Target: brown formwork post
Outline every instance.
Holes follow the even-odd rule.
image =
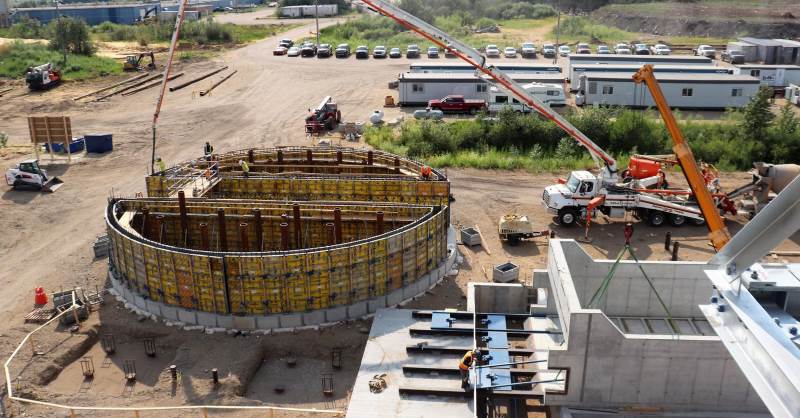
[[[399,157],[395,157],[394,160],[394,169],[395,173],[400,173],[400,161]]]
[[[254,151],[253,149],[249,149],[248,152],[248,161],[251,165],[252,164],[255,162],[254,155]]]
[[[165,219],[164,215],[157,215],[154,227],[154,240],[159,243],[163,243],[163,233],[162,235],[163,229],[164,219]]]
[[[225,212],[224,209],[220,208],[217,210],[218,220],[218,233],[219,249],[224,252],[228,251],[226,228]]]
[[[149,236],[151,235],[147,229],[151,227],[151,221],[149,218],[149,207],[142,207],[142,224],[141,235],[146,239],[150,239]]]
[[[292,207],[293,211],[293,218],[295,241],[295,248],[302,248],[302,233],[301,216],[300,207],[298,203],[294,203]]]
[[[263,223],[261,210],[257,208],[253,210],[255,229],[255,241],[256,251],[264,251],[263,242]]]
[[[378,235],[383,234],[384,230],[384,213],[383,211],[380,211],[376,212],[376,234]]]
[[[283,172],[283,152],[282,150],[278,150],[277,152],[277,156],[278,172]]]
[[[374,161],[374,154],[372,150],[369,150],[367,154],[367,165],[368,165],[372,166]]]
[[[329,222],[325,224],[325,229],[327,233],[327,245],[336,245],[335,228],[334,223],[330,222]]]
[[[671,261],[678,261],[678,253],[680,245],[680,242],[676,242],[678,241],[674,242],[672,248]]]
[[[185,192],[182,190],[178,192],[178,198],[181,230],[179,238],[180,242],[184,244],[188,244],[188,217],[187,213],[186,204]]]
[[[200,223],[199,228],[200,226],[201,244],[201,249],[207,251],[209,251],[210,247],[209,242],[208,224],[206,223]]]
[[[241,246],[240,251],[247,252],[251,251],[250,250],[248,232],[248,223],[240,223],[239,228],[240,226],[240,232]]]
[[[284,252],[289,250],[289,227],[288,223],[284,222],[283,221],[280,225],[281,243],[281,248]]]
[[[338,164],[342,164],[343,160],[343,155],[342,151],[337,151],[336,154],[336,163]]]
[[[336,207],[338,208],[334,208],[334,225],[336,242],[337,244],[342,243],[343,239],[342,238],[342,227],[341,212],[341,208]]]
[[[307,149],[306,152],[306,157],[308,165],[313,164],[313,153],[311,149]]]

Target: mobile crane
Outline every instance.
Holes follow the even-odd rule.
[[[549,212],[554,214],[557,222],[565,226],[572,226],[581,218],[590,220],[593,213],[598,210],[610,218],[622,218],[631,211],[639,219],[646,220],[653,226],[663,225],[667,220],[675,226],[683,225],[688,220],[698,225],[705,223],[705,218],[699,207],[689,197],[692,193],[679,191],[671,192],[659,189],[653,190],[647,187],[658,178],[633,179],[623,184],[618,184],[618,170],[616,160],[559,114],[542,103],[502,71],[486,64],[486,58],[472,47],[457,40],[437,28],[406,12],[386,0],[363,0],[370,8],[425,38],[476,68],[476,71],[487,75],[503,88],[561,128],[587,150],[601,171],[597,176],[587,171],[573,171],[565,182],[545,188],[541,201]]]

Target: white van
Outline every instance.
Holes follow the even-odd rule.
[[[566,98],[563,86],[557,84],[532,83],[523,85],[527,92],[532,94],[541,102],[550,106],[562,106],[566,105]],[[499,112],[504,108],[509,107],[516,111],[527,113],[534,110],[527,105],[520,102],[508,93],[495,87],[491,87],[489,92],[488,109],[491,112]]]

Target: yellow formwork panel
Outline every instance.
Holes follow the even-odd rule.
[[[194,282],[196,286],[198,304],[197,309],[208,312],[217,312],[215,305],[213,286],[213,282],[211,277],[210,258],[203,256],[192,256],[190,262],[191,262]]]
[[[143,246],[143,254],[146,265],[146,277],[145,277],[147,288],[150,289],[149,295],[154,300],[161,301],[162,299],[158,290],[161,289],[161,278],[159,268],[159,250],[149,246]]]
[[[426,222],[415,229],[416,233],[416,267],[418,275],[426,274],[430,269],[431,265],[428,258],[428,230],[429,222]]]
[[[400,288],[403,286],[403,254],[402,235],[398,234],[390,237],[386,240],[386,247],[387,255],[386,259],[387,271],[387,277],[389,284],[389,288],[392,290]]]
[[[370,286],[373,296],[379,295],[383,295],[387,293],[387,281],[388,281],[386,249],[387,244],[385,239],[369,244],[370,248],[370,269],[371,277]]]
[[[133,246],[135,245],[133,241],[126,239],[123,246],[125,262],[125,270],[124,272],[129,280],[134,282],[141,289],[139,278],[137,278],[134,263]]]
[[[323,186],[323,195],[321,196],[321,200],[339,200],[339,184],[340,184],[338,180],[330,180],[326,179],[322,180]]]
[[[195,285],[192,273],[190,257],[187,255],[178,253],[173,255],[178,301],[180,306],[187,309],[192,309],[196,308],[196,304]]]
[[[171,305],[179,305],[177,295],[178,297],[178,292],[173,257],[173,253],[164,251],[161,251],[159,257],[161,284],[163,293],[162,297],[164,302]]]
[[[246,306],[246,311],[251,314],[264,314],[266,306],[265,302],[264,283],[261,277],[263,275],[261,258],[253,257],[242,257],[243,278],[243,288],[244,302]]]
[[[328,256],[330,269],[329,275],[330,285],[330,297],[332,305],[340,305],[350,303],[350,256],[348,248],[338,248],[326,252]]]
[[[243,295],[243,278],[242,278],[240,265],[241,259],[240,257],[226,257],[224,261],[226,269],[227,277],[228,298],[230,305],[231,313],[246,313]]]
[[[135,275],[131,277],[140,285],[144,282],[147,275],[145,260],[143,250],[143,245],[135,242],[131,244],[133,258],[134,274]]]
[[[418,276],[418,273],[416,269],[416,234],[414,230],[404,231],[402,235],[403,249],[403,284],[406,285],[416,280]]]
[[[308,292],[304,269],[305,263],[304,255],[300,254],[292,254],[283,257],[284,263],[284,273],[286,277],[286,283],[289,306],[289,311],[305,311],[307,307]]]
[[[283,262],[281,257],[267,257],[263,259],[264,261],[264,268],[265,274],[264,283],[266,295],[268,313],[278,313],[287,311],[285,289],[285,279],[282,274],[283,272]]]
[[[308,290],[310,297],[308,309],[320,309],[330,307],[330,268],[328,255],[323,252],[314,252],[306,255],[306,268],[308,279]]]
[[[416,182],[408,181],[402,181],[400,184],[400,192],[401,198],[400,202],[407,203],[412,203],[412,204],[417,202],[416,195]]]
[[[369,249],[368,244],[363,244],[350,247],[350,266],[351,298],[354,300],[361,300],[369,298]]]
[[[216,312],[221,313],[230,313],[227,303],[225,284],[225,279],[223,269],[223,264],[222,259],[218,258],[210,258],[211,278],[212,276],[214,302],[216,307]]]

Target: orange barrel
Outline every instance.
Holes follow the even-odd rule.
[[[35,290],[35,304],[38,305],[46,305],[48,302],[48,297],[46,293],[45,292],[43,287],[37,287]]]

